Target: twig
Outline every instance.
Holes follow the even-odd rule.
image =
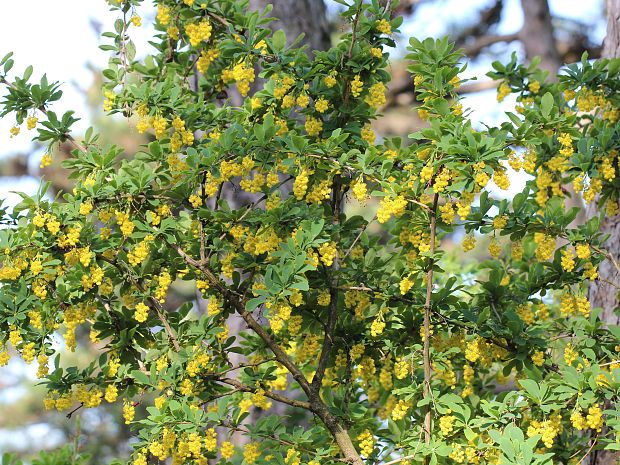
[[[274,400],[291,406],[308,410],[311,410],[311,406],[309,402],[296,400],[273,392],[265,390],[264,395],[269,398]],[[256,393],[255,392],[259,389],[257,388],[242,384],[242,383],[234,379],[228,378],[217,378],[218,381],[231,386],[235,387],[239,391]]]
[[[439,195],[435,192],[433,200],[433,206],[430,215],[430,248],[429,253],[430,255],[427,274],[426,291],[426,295],[424,309],[424,339],[423,354],[424,374],[423,397],[427,401],[431,393],[430,385],[431,380],[430,343],[430,328],[431,308],[432,286],[436,232],[436,217]],[[430,444],[431,440],[431,414],[430,403],[425,404],[425,418],[424,422],[425,444]],[[425,464],[428,465],[430,457],[425,456]]]
[[[475,42],[470,45],[464,47],[463,49],[466,55],[471,56],[475,56],[479,54],[483,49],[489,46],[497,43],[506,42],[511,42],[520,39],[520,32],[515,32],[515,33],[500,35],[486,35],[478,38]]]
[[[162,311],[164,310],[159,301],[152,296],[148,296],[148,299],[152,304],[166,332],[176,351],[178,353],[181,349],[180,345],[168,321]],[[97,256],[101,259],[113,265],[123,273],[119,264],[121,264],[125,266],[128,278],[142,293],[146,293],[144,288],[138,280],[133,275],[131,268],[123,262],[108,259],[102,256]]]
[[[329,285],[330,298],[329,313],[320,355],[316,371],[311,384],[312,388],[318,395],[333,345],[333,337],[337,321],[339,292],[338,288],[339,282],[338,273],[340,269],[340,258],[337,250],[331,268],[331,281]],[[342,198],[341,189],[341,180],[339,175],[334,182],[332,190],[332,220],[333,224],[336,228],[335,242],[338,243],[340,239],[340,235],[338,232],[338,227],[340,223],[341,205]]]
[[[343,261],[348,257],[354,247],[357,243],[361,237],[361,236],[368,227],[370,223],[371,223],[376,219],[376,215],[374,215],[372,219],[367,222],[362,228],[343,257]]]
[[[597,434],[592,442],[591,446],[589,448],[586,452],[584,456],[579,460],[578,465],[581,464],[590,453],[595,445],[596,445],[598,438],[598,434]]]
[[[80,405],[68,413],[67,412],[66,418],[69,419],[73,416],[72,415],[82,408],[84,405],[83,401]]]
[[[609,260],[610,260],[618,272],[620,273],[620,266],[613,256],[607,251],[606,251],[602,249],[597,246],[591,245],[592,248],[599,253],[603,255]]]
[[[78,150],[84,153],[87,152],[86,148],[77,142],[75,138],[69,134],[63,134],[63,137]],[[16,88],[15,84],[7,81],[4,77],[0,76],[0,82],[6,85],[15,90]],[[47,118],[48,114],[48,110],[43,106],[36,108],[43,113]]]

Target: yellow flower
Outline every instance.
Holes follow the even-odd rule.
[[[376,29],[380,32],[389,36],[392,32],[391,26],[389,22],[385,19],[381,19],[376,25]]]
[[[361,454],[368,458],[372,454],[374,450],[375,440],[372,434],[369,430],[366,430],[357,436],[358,444]]]
[[[127,424],[131,424],[135,416],[135,408],[132,402],[131,402],[127,400],[124,402],[123,409],[123,417],[126,425]]]
[[[142,302],[141,302],[136,305],[134,313],[134,318],[139,322],[145,322],[148,317],[149,307]]]

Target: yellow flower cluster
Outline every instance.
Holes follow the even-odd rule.
[[[576,314],[574,313],[579,313],[586,318],[589,317],[590,311],[590,304],[588,300],[585,296],[575,296],[569,293],[563,295],[560,299],[560,312],[563,317],[567,317]]]
[[[562,250],[561,259],[561,264],[564,271],[568,272],[572,272],[575,267],[575,259],[574,261],[575,254],[571,248],[566,248]]]
[[[407,206],[407,201],[403,195],[400,194],[393,198],[388,196],[383,197],[380,203],[379,208],[377,212],[377,219],[380,223],[384,223],[388,221],[391,216],[400,217],[404,213]]]
[[[369,430],[365,430],[357,436],[358,444],[361,454],[367,457],[371,456],[374,450],[375,440],[372,434]]]
[[[192,47],[197,47],[201,42],[208,41],[211,36],[212,31],[212,27],[210,23],[206,18],[196,23],[193,23],[186,25],[185,31],[188,35],[189,41]]]
[[[392,420],[397,421],[403,419],[407,414],[411,407],[411,403],[407,401],[401,399],[394,407],[391,414]]]
[[[545,361],[545,356],[543,351],[537,350],[531,355],[531,359],[534,364],[535,365],[539,367],[543,365]]]
[[[220,453],[223,458],[227,460],[229,460],[233,457],[235,450],[234,446],[230,441],[226,441],[221,444],[220,451]]]
[[[250,64],[244,62],[240,62],[234,66],[231,72],[231,76],[234,81],[236,81],[236,87],[239,92],[243,97],[247,96],[250,90],[250,85],[255,79],[255,72],[254,67]]]
[[[399,284],[399,288],[401,295],[404,295],[408,293],[411,288],[412,288],[414,283],[413,278],[412,280],[410,276],[406,276],[401,279],[401,280]]]
[[[105,400],[110,403],[114,403],[117,400],[118,396],[118,391],[117,387],[113,384],[109,384],[106,388],[104,396]]]
[[[371,335],[372,337],[376,337],[383,333],[384,330],[386,326],[386,324],[381,313],[379,313],[376,318],[372,321],[370,329],[371,331]]]
[[[132,234],[135,227],[135,225],[131,219],[129,218],[129,214],[126,212],[115,211],[116,221],[120,228],[120,230],[124,237],[126,238]],[[71,245],[76,245],[74,244],[68,244]],[[79,231],[78,236],[79,238]]]
[[[123,416],[125,424],[131,424],[135,416],[135,407],[131,401],[126,400],[123,405]]]
[[[598,432],[602,430],[604,423],[602,415],[602,410],[597,404],[589,408],[588,413],[586,417],[586,420],[588,427]]]
[[[497,101],[501,103],[511,92],[511,89],[507,82],[503,82],[498,86],[497,95]]]
[[[391,26],[389,22],[385,19],[380,19],[382,20],[379,20],[376,26],[376,29],[381,33],[388,35],[390,35],[392,32]]]
[[[132,266],[138,266],[144,262],[148,258],[150,251],[150,242],[154,241],[155,237],[151,235],[147,235],[133,250],[127,253],[127,258],[129,262]]]
[[[537,245],[536,252],[536,258],[540,261],[545,261],[549,260],[552,256],[555,250],[556,242],[556,238],[547,235],[541,232],[536,232],[534,236],[534,241]]]
[[[443,436],[449,436],[454,429],[454,423],[457,417],[447,414],[449,415],[444,415],[440,417],[439,424],[441,432]]]
[[[381,82],[377,82],[370,87],[367,95],[365,99],[366,103],[373,108],[378,108],[386,103],[385,90],[385,85]]]
[[[200,55],[198,59],[196,64],[198,71],[203,74],[207,71],[211,63],[217,59],[219,55],[219,50],[216,48],[212,48],[207,51],[203,50]]]
[[[148,317],[149,307],[142,302],[141,302],[136,305],[134,312],[134,316],[135,320],[139,322],[143,322],[147,320]]]
[[[474,235],[472,233],[468,233],[464,238],[462,242],[462,247],[465,252],[469,251],[474,249],[476,242]]]
[[[307,116],[305,124],[305,129],[309,136],[314,137],[319,135],[323,127],[323,122],[319,119],[311,116]]]
[[[376,138],[376,136],[374,132],[371,127],[370,123],[367,123],[361,130],[361,138],[365,141],[370,145],[374,145]]]
[[[155,297],[160,303],[164,303],[167,295],[168,289],[172,281],[172,278],[169,272],[165,268],[157,277],[157,287],[155,291]]]
[[[546,448],[552,448],[556,437],[562,430],[562,419],[560,413],[553,413],[549,419],[541,422],[536,420],[532,420],[528,428],[527,433],[528,437],[532,437],[538,434],[541,434],[541,439]]]
[[[332,265],[337,253],[337,246],[335,242],[332,241],[321,244],[318,251],[320,256],[320,259],[323,264],[328,267]]]
[[[198,376],[207,366],[210,360],[209,355],[199,348],[195,348],[195,351],[191,358],[188,362],[186,366],[186,371],[189,376],[193,378]]]
[[[164,5],[160,3],[157,8],[157,21],[163,25],[167,25],[169,23],[170,19],[170,7]]]
[[[284,327],[285,322],[289,320],[291,316],[292,308],[286,303],[281,302],[276,304],[271,311],[269,320],[272,331],[276,334],[280,333]]]
[[[253,465],[260,456],[261,455],[260,448],[260,444],[252,442],[251,443],[245,444],[243,448],[243,455],[245,462],[249,465]]]

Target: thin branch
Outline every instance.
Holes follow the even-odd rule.
[[[228,300],[250,328],[257,334],[274,354],[277,361],[287,368],[297,382],[307,395],[310,395],[310,385],[304,375],[272,337],[254,318],[250,312],[246,311],[244,303],[239,298],[237,294],[222,283],[205,263],[199,262],[192,258],[177,244],[170,244],[186,262],[186,263],[199,269],[205,276],[210,283],[224,298]]]
[[[325,373],[333,345],[333,338],[337,321],[339,291],[338,287],[339,283],[338,273],[340,269],[340,258],[337,250],[331,268],[331,279],[329,291],[330,295],[329,314],[316,371],[311,384],[313,390],[318,393]],[[340,223],[341,205],[342,199],[340,175],[335,180],[333,186],[331,199],[333,224],[336,228],[335,242],[339,244],[340,238],[338,231],[338,227]]]
[[[597,434],[592,442],[591,446],[589,448],[586,452],[584,456],[577,462],[578,464],[579,465],[583,463],[583,462],[591,452],[593,448],[596,444],[598,440],[598,434]]]
[[[597,252],[603,255],[609,260],[610,260],[618,272],[620,273],[620,266],[613,256],[613,255],[609,253],[609,252],[602,249],[597,246],[591,245],[592,248]]]
[[[84,153],[87,152],[86,148],[76,141],[74,137],[69,134],[63,134],[63,136],[66,140],[78,150]],[[4,77],[0,76],[0,83],[2,83],[13,89],[17,89],[16,88],[15,84],[7,81]],[[47,118],[48,114],[48,110],[43,106],[36,108],[43,113]]]
[[[71,418],[74,413],[75,413],[83,407],[84,407],[84,402],[82,402],[79,406],[74,409],[66,414],[66,418],[69,419]]]
[[[148,299],[151,303],[160,321],[164,327],[164,329],[169,339],[172,343],[177,353],[182,349],[168,321],[163,312],[165,311],[157,299],[149,295]],[[121,263],[126,269],[126,273],[129,279],[138,289],[141,293],[146,294],[146,291],[142,285],[133,275],[131,268],[123,262],[119,262],[115,260],[110,260],[105,257],[98,255],[99,258],[115,266],[121,273],[124,271],[119,268]]]
[[[372,219],[367,222],[361,229],[360,231],[343,257],[343,261],[347,258],[361,237],[361,236],[371,223],[376,219],[376,214]]]
[[[311,406],[309,402],[296,400],[273,392],[265,390],[264,395],[269,398],[274,400],[291,406],[308,410],[311,410]],[[255,393],[258,389],[244,384],[234,379],[228,378],[219,378],[218,381],[229,385],[235,387],[239,391]]]
[[[433,206],[430,215],[430,248],[429,252],[430,256],[426,278],[426,295],[424,309],[424,338],[423,355],[424,375],[423,398],[427,400],[431,394],[430,384],[431,380],[430,341],[430,330],[431,308],[432,286],[435,246],[436,232],[436,218],[439,195],[435,192],[433,200]],[[425,444],[430,444],[431,440],[431,412],[430,405],[428,402],[425,407],[424,434],[425,432]],[[430,457],[425,456],[425,464],[428,465]]]
[[[520,36],[519,32],[515,32],[515,33],[499,35],[488,35],[482,36],[475,40],[472,44],[464,46],[463,49],[466,55],[470,56],[475,56],[479,54],[483,49],[494,44],[504,42],[508,43],[514,41],[519,40]]]

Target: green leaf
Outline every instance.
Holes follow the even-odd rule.
[[[543,96],[541,100],[541,111],[544,117],[548,118],[554,105],[554,100],[553,96],[550,92],[546,92]]]
[[[275,31],[272,37],[272,44],[275,51],[282,51],[286,45],[286,35],[284,31],[280,29],[280,30]]]

